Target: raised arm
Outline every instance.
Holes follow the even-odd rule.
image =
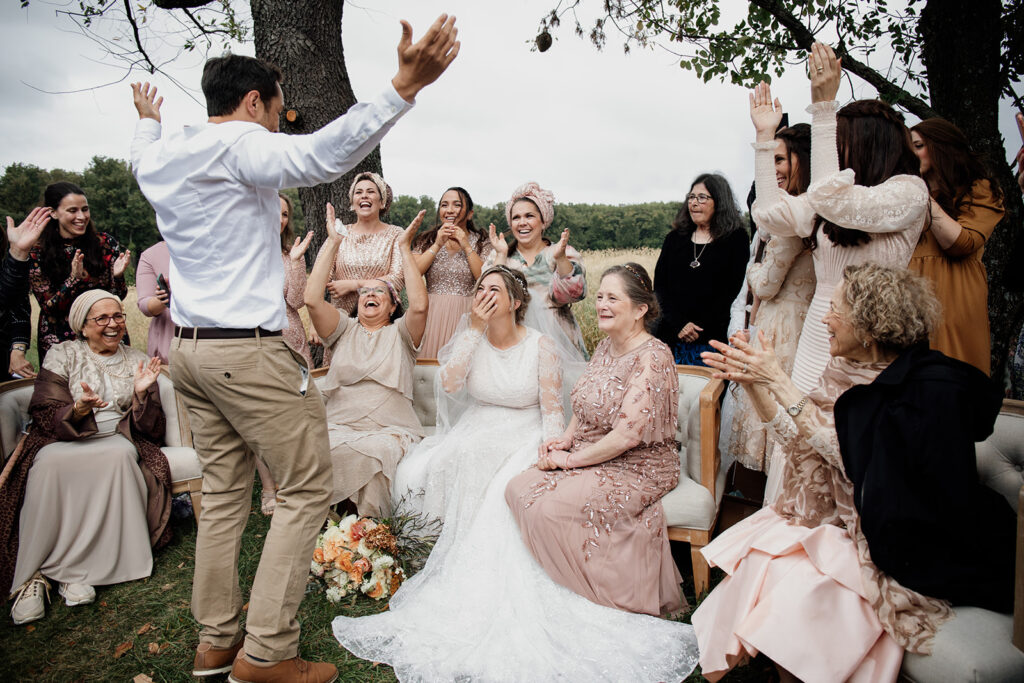
[[[304,294],[304,302],[315,330],[320,338],[326,339],[337,329],[341,316],[339,310],[324,298],[324,294],[337,250],[342,237],[330,225],[327,231],[327,240],[318,255],[311,273],[308,278]]]
[[[157,97],[157,87],[151,87],[149,83],[136,83],[131,84],[133,95],[133,101],[140,119],[136,127],[130,150],[130,159],[133,172],[137,171],[139,161],[143,152],[149,145],[160,137],[161,129],[161,123],[160,108],[163,102],[163,97]]]
[[[428,295],[422,274],[419,272],[411,250],[411,243],[422,221],[426,211],[421,210],[403,233],[395,242],[400,252],[404,271],[404,277],[409,306],[405,314],[406,324],[415,346],[419,347],[425,328],[428,310]]]
[[[586,296],[586,279],[585,270],[579,252],[568,245],[569,230],[565,229],[562,234],[559,242],[552,246],[555,267],[550,288],[550,296],[555,305],[565,305],[583,300]]]

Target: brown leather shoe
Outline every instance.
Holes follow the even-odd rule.
[[[320,662],[309,662],[297,657],[275,663],[270,666],[260,667],[249,662],[244,655],[240,654],[235,660],[228,679],[229,683],[331,683],[337,679],[338,675],[336,667],[332,664]]]
[[[200,643],[196,650],[193,667],[193,677],[203,677],[226,673],[231,670],[235,658],[241,649],[245,638],[238,641],[235,645],[225,648],[216,647],[209,643]]]

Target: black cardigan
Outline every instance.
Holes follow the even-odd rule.
[[[655,335],[673,349],[678,341],[678,333],[688,321],[704,328],[696,342],[705,344],[712,338],[726,343],[731,305],[742,285],[749,254],[750,242],[744,229],[737,229],[705,245],[693,245],[690,235],[673,229],[666,237],[656,265],[653,285],[661,311]],[[699,268],[691,268],[690,264],[694,259],[694,246],[701,264]]]
[[[851,388],[835,402],[835,424],[846,473],[853,484],[855,503],[874,564],[905,587],[959,605],[973,605],[1004,612],[1012,610],[1016,521],[1014,511],[1003,496],[979,482],[974,444],[990,435],[1001,405],[1001,394],[984,373],[964,362],[950,358],[921,344],[902,353],[870,384]]]

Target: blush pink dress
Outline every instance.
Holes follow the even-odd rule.
[[[577,422],[572,447],[573,452],[596,442],[613,430],[640,440],[639,445],[608,461],[592,466],[546,472],[531,467],[511,480],[504,494],[528,549],[553,580],[596,603],[636,613],[660,615],[676,612],[685,607],[680,575],[672,558],[661,498],[678,484],[680,469],[676,432],[678,384],[672,353],[664,343],[654,338],[622,356],[612,355],[608,338],[601,341],[571,394],[573,411]]]
[[[293,261],[287,252],[282,252],[285,272],[284,295],[288,325],[282,332],[284,340],[291,349],[305,358],[309,368],[313,367],[310,349],[306,336],[306,331],[298,311],[304,306],[304,292],[307,280],[304,260]]]

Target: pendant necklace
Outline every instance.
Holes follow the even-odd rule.
[[[693,242],[694,258],[689,264],[691,268],[695,269],[701,266],[700,260],[699,259],[703,254],[710,241],[703,244],[699,254],[697,253],[697,249],[696,242]]]

